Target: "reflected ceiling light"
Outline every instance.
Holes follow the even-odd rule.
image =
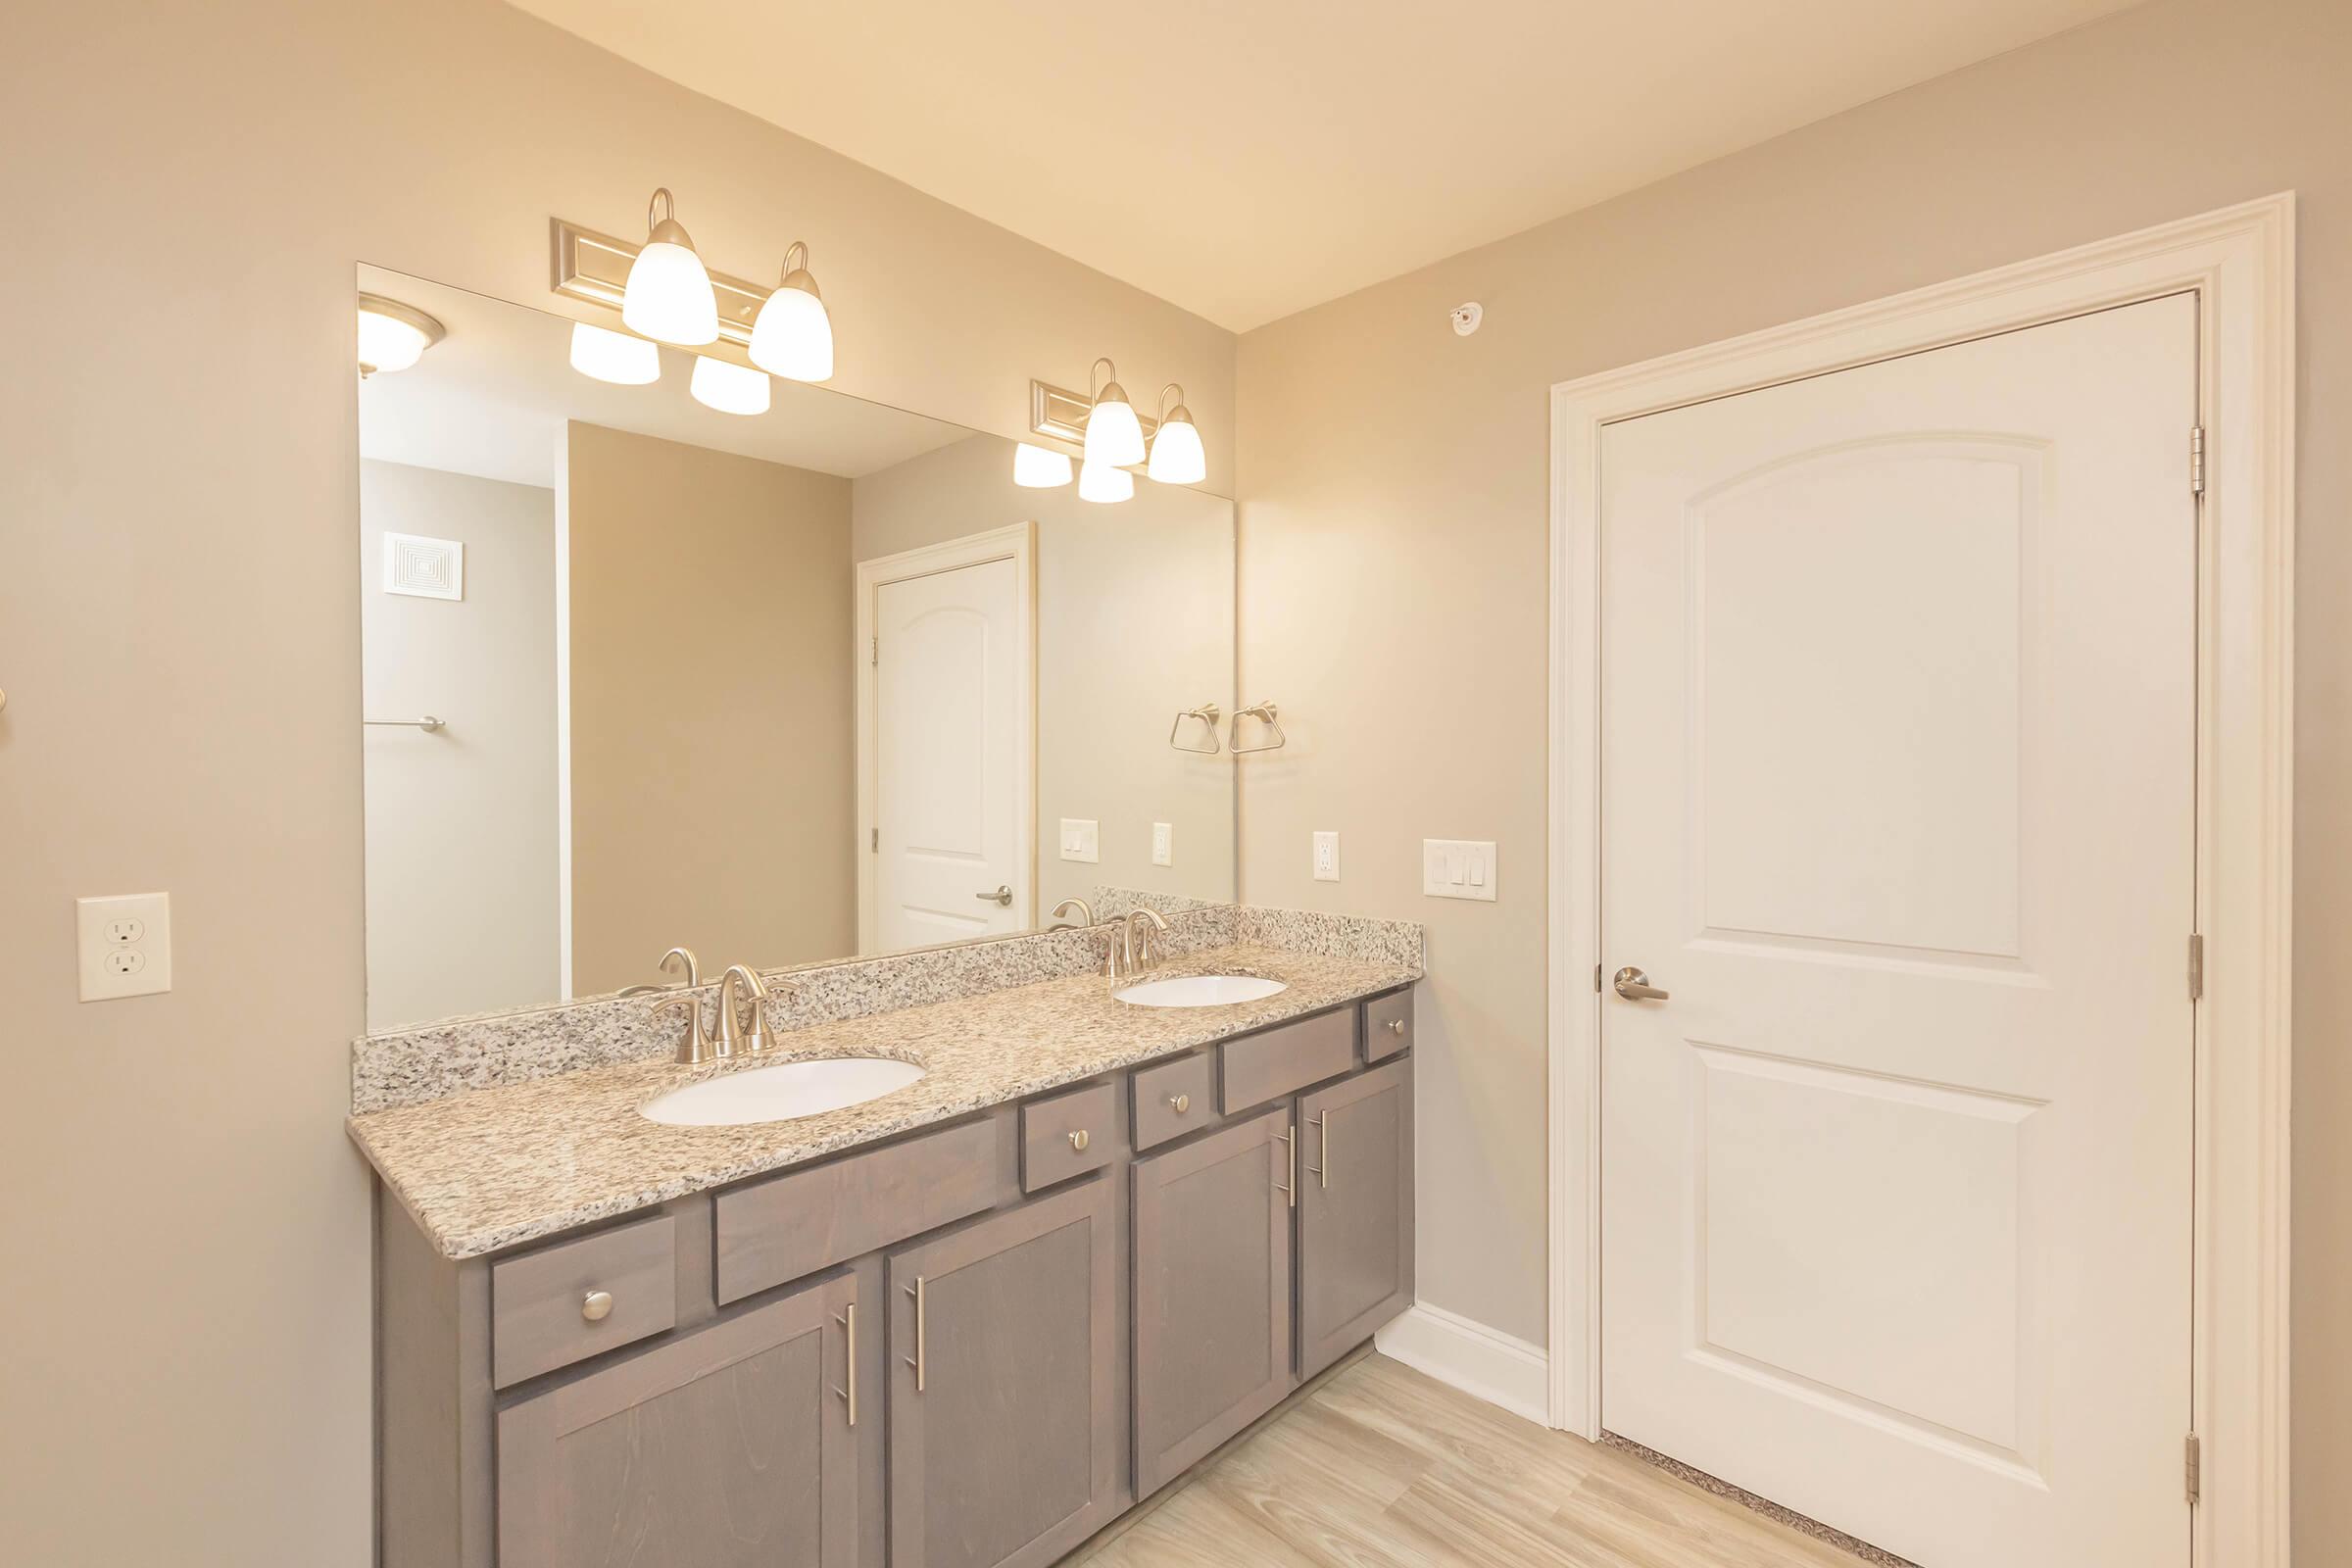
[[[761,371],[705,356],[697,356],[690,383],[691,394],[699,402],[721,413],[746,416],[764,415],[770,407],[771,379]]]
[[[1175,408],[1170,412],[1161,412],[1151,445],[1148,474],[1154,481],[1185,486],[1205,480],[1205,453],[1194,419],[1183,404],[1182,386],[1171,382],[1160,394],[1160,409],[1167,411],[1169,393],[1175,393]]]
[[[1066,454],[1038,447],[1025,443],[1016,444],[1013,477],[1017,486],[1028,488],[1054,488],[1069,484],[1074,476],[1071,460]]]
[[[1107,357],[1099,359],[1090,369],[1090,389],[1094,386],[1095,370],[1107,368],[1109,373],[1098,390],[1090,390],[1090,411],[1084,430],[1084,455],[1088,464],[1118,467],[1145,462],[1146,448],[1139,420],[1124,392],[1115,379],[1115,367]]]
[[[378,295],[363,293],[358,296],[357,356],[360,374],[365,377],[380,372],[395,372],[415,366],[425,350],[446,334],[440,321],[421,311]]]
[[[573,325],[568,363],[577,371],[596,380],[618,385],[646,385],[660,379],[660,359],[658,347],[652,341],[578,321]]]
[[[834,373],[834,345],[829,317],[808,266],[808,247],[797,240],[787,250],[780,283],[760,309],[749,345],[749,355],[756,365],[775,374],[806,382],[822,382]]]
[[[658,188],[648,205],[649,240],[631,264],[624,287],[622,311],[623,323],[642,336],[688,347],[710,343],[719,335],[716,304],[709,273],[674,213],[674,198],[666,188]]]
[[[1101,503],[1124,502],[1132,498],[1135,488],[1134,475],[1124,468],[1103,464],[1089,459],[1082,465],[1078,485],[1078,496],[1087,501]]]

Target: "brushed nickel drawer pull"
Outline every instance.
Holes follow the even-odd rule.
[[[581,1314],[584,1320],[593,1323],[605,1320],[611,1313],[614,1304],[614,1298],[611,1293],[603,1290],[591,1290],[584,1295],[581,1304]]]
[[[1297,1208],[1297,1147],[1294,1127],[1287,1127],[1283,1133],[1277,1135],[1285,1145],[1286,1169],[1289,1179],[1288,1185],[1277,1183],[1279,1190],[1286,1194],[1290,1207]]]
[[[1068,1140],[1073,1150],[1082,1152],[1088,1149],[1091,1140],[1088,1130],[1081,1128],[1068,1133]]]
[[[1321,1165],[1309,1167],[1311,1173],[1318,1175],[1320,1188],[1328,1191],[1331,1161],[1330,1147],[1329,1117],[1327,1113],[1310,1118],[1310,1123],[1318,1131],[1321,1161]]]
[[[1167,1102],[1178,1115],[1189,1113],[1190,1100],[1189,1094],[1178,1094],[1168,1097]]]
[[[911,1357],[902,1357],[903,1361],[914,1370],[918,1395],[926,1391],[926,1335],[927,1281],[924,1276],[918,1275],[913,1286],[906,1291],[914,1300],[915,1328],[915,1354]]]
[[[858,1422],[857,1383],[858,1379],[857,1350],[856,1302],[846,1303],[844,1314],[835,1314],[835,1321],[844,1325],[846,1342],[845,1356],[845,1388],[834,1389],[834,1393],[846,1399],[848,1427],[854,1429]]]

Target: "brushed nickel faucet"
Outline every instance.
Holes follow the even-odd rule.
[[[1077,898],[1066,898],[1054,906],[1052,912],[1057,919],[1066,911],[1075,908],[1081,918],[1077,925],[1062,920],[1047,929],[1051,931],[1091,928],[1099,924],[1091,905],[1085,900]]]
[[[726,969],[720,985],[717,1035],[713,1050],[717,1058],[726,1059],[740,1054],[759,1054],[768,1048],[765,1013],[770,995],[757,974],[743,964],[735,964]],[[742,1031],[738,1008],[738,980],[744,1001],[749,1003],[751,1025],[748,1035]]]
[[[1169,932],[1168,922],[1154,909],[1139,904],[1123,917],[1106,923],[1115,928],[1110,946],[1109,974],[1113,981],[1132,976],[1148,968],[1154,958],[1152,931],[1144,924],[1145,920],[1162,936]]]

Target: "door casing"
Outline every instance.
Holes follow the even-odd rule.
[[[2294,195],[2286,193],[1553,387],[1549,733],[1549,1408],[1551,1425],[1595,1440],[1601,1435],[1599,922],[1599,441],[1612,421],[2186,290],[2197,295],[2204,478],[2198,539],[2197,926],[2204,948],[2203,992],[2196,1004],[2192,1419],[2202,1449],[2200,1500],[2192,1512],[2192,1561],[2202,1567],[2284,1568],[2288,1561],[2288,1313],[2293,697]],[[2190,483],[2190,431],[2181,432],[2182,484]]]

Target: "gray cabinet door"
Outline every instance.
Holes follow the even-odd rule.
[[[1116,1253],[1113,1180],[1098,1174],[1047,1197],[892,1254],[888,1266],[891,1334],[890,1423],[890,1560],[894,1568],[1024,1568],[1051,1563],[1114,1517],[1122,1501],[1115,1473],[1121,1411],[1114,1392]]]
[[[1284,1106],[1136,1164],[1134,1174],[1135,1449],[1138,1498],[1154,1492],[1279,1402],[1295,1385],[1291,1367],[1292,1212],[1288,1195],[1291,1108]]]
[[[847,1337],[857,1295],[855,1278],[841,1277],[708,1327],[513,1404],[498,1414],[499,1568],[631,1568],[691,1563],[696,1568],[852,1568],[857,1559],[858,1481],[847,1392]]]
[[[1412,1093],[1409,1056],[1303,1096],[1299,1103],[1298,1265],[1298,1371],[1301,1379],[1313,1376],[1411,1304],[1414,1285]]]

